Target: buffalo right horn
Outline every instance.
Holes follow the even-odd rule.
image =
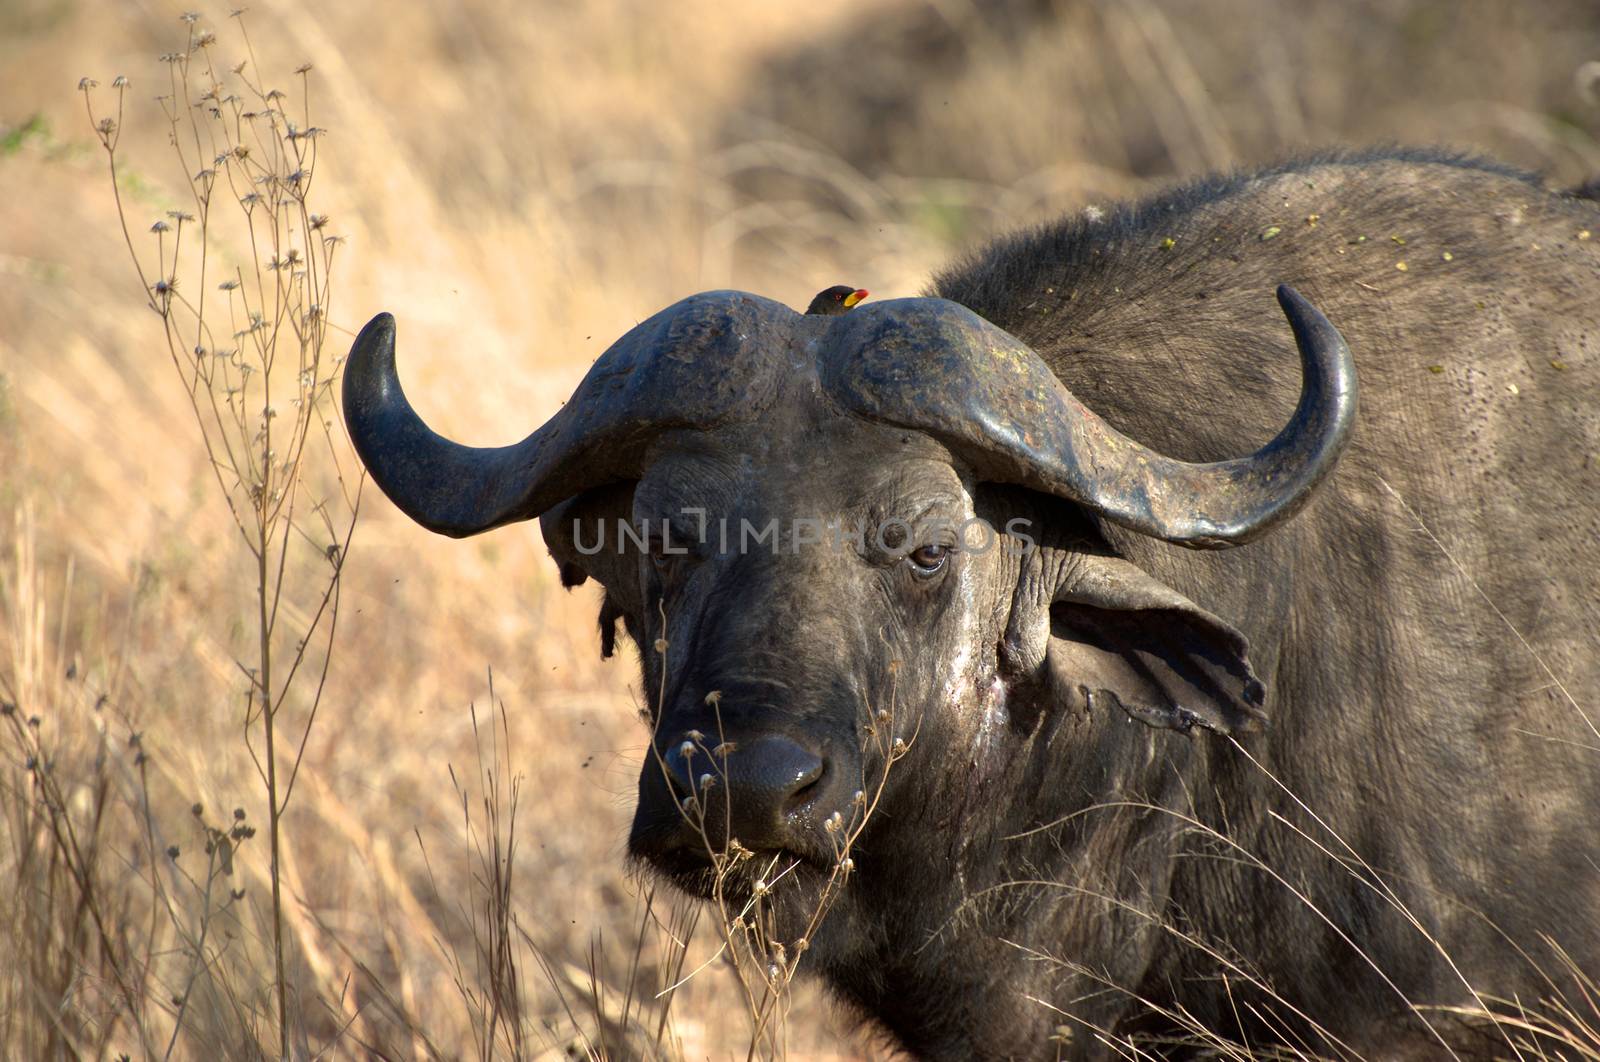
[[[777,303],[741,292],[708,292],[680,301],[632,329],[601,356],[564,407],[522,442],[497,448],[472,448],[445,439],[428,428],[407,400],[395,369],[395,320],[388,312],[377,315],[358,333],[346,365],[343,386],[344,417],[356,451],[383,492],[407,515],[433,531],[459,538],[536,516],[569,497],[608,482],[638,478],[646,449],[662,432],[678,428],[707,429],[763,406],[777,389],[777,366],[788,364],[792,310]],[[764,357],[739,357],[752,343],[763,352]]]

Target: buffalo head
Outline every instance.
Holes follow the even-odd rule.
[[[635,327],[598,359],[567,404],[521,443],[491,450],[464,447],[433,434],[407,404],[395,371],[393,318],[380,314],[358,335],[345,372],[345,415],[358,452],[383,491],[418,523],[460,537],[536,516],[568,586],[593,577],[605,587],[601,634],[609,654],[618,621],[639,646],[655,741],[643,768],[630,850],[693,890],[707,887],[708,854],[735,836],[745,849],[789,860],[799,880],[833,866],[841,823],[857,822],[888,757],[907,747],[923,776],[972,770],[998,732],[1032,726],[1041,683],[1056,704],[1086,712],[1101,707],[1159,727],[1236,732],[1260,719],[1263,695],[1238,631],[1107,548],[1101,521],[1192,548],[1218,548],[1246,542],[1293,515],[1332,468],[1350,431],[1356,400],[1353,362],[1337,330],[1310,304],[1285,287],[1277,295],[1302,353],[1302,395],[1290,423],[1257,454],[1207,465],[1172,460],[1122,435],[1081,404],[1028,346],[958,304],[930,297],[881,302],[840,317],[805,316],[754,294],[715,291],[684,300]],[[882,795],[886,831],[949,818],[922,790],[898,789],[892,777]],[[862,846],[858,865],[895,850],[887,843]]]

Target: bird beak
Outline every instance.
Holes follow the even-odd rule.
[[[870,293],[864,289],[857,289],[844,298],[843,304],[846,309],[852,308],[857,304],[867,298]]]

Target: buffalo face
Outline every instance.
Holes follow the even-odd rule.
[[[622,620],[640,647],[654,740],[642,766],[630,851],[693,891],[708,893],[715,883],[712,860],[729,851],[729,836],[755,855],[732,862],[721,886],[737,892],[779,872],[802,883],[793,904],[797,917],[835,867],[880,790],[897,740],[907,749],[940,717],[999,711],[996,654],[1004,613],[995,590],[1017,544],[977,517],[972,494],[945,448],[922,433],[874,424],[795,402],[761,424],[663,436],[638,483],[596,491],[546,516],[544,531],[569,578],[581,571],[606,585],[606,623]]]
[[[888,881],[918,874],[916,836],[961,836],[962,808],[1002,775],[1026,785],[1027,756],[1052,754],[1034,735],[1043,717],[1130,718],[1158,727],[1234,731],[1258,719],[1263,695],[1238,632],[1112,552],[1095,530],[1100,520],[1198,549],[1246,542],[1295,513],[1336,462],[1354,416],[1355,384],[1349,351],[1331,324],[1290,290],[1278,293],[1301,350],[1304,390],[1292,421],[1256,455],[1212,464],[1189,464],[1157,454],[1111,428],[1080,403],[1026,345],[958,305],[936,299],[891,300],[835,318],[805,317],[766,299],[730,291],[692,297],[644,322],[602,355],[566,406],[520,444],[494,449],[467,448],[435,436],[408,406],[395,373],[392,318],[378,316],[358,337],[345,373],[345,414],[356,447],[380,487],[415,520],[458,536],[537,516],[568,586],[592,576],[605,587],[601,640],[608,653],[620,622],[639,647],[653,729],[629,850],[694,892],[742,896],[781,876],[800,885],[777,893],[779,933],[800,935],[824,885],[853,864]]]

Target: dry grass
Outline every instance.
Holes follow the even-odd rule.
[[[202,444],[190,396],[172,373],[167,325],[131,272],[101,149],[82,114],[77,78],[128,76],[118,188],[143,260],[158,253],[149,225],[192,206],[193,167],[172,162],[161,55],[184,47],[180,10],[23,0],[0,11],[0,700],[0,886],[13,896],[1,925],[0,1054],[22,1057],[275,1055],[281,1043],[274,987],[283,982],[291,1053],[390,1057],[745,1056],[753,1040],[737,969],[720,958],[684,981],[727,943],[710,918],[627,877],[621,849],[645,745],[630,661],[598,661],[593,591],[562,594],[535,530],[525,525],[456,545],[427,535],[370,495],[341,575],[338,639],[313,726],[309,700],[284,702],[305,752],[291,801],[268,796],[241,730],[260,644],[257,565]],[[397,312],[409,394],[440,431],[476,444],[517,438],[560,402],[607,341],[675,297],[732,285],[799,302],[834,281],[905,295],[958,244],[1209,165],[1256,161],[1304,143],[1397,140],[1477,146],[1571,183],[1600,170],[1600,110],[1583,63],[1600,58],[1600,18],[1583,3],[1320,2],[1294,17],[1269,0],[1232,0],[1224,19],[1163,0],[986,4],[840,0],[735,13],[712,3],[408,7],[275,1],[250,14],[261,84],[316,103],[316,207],[345,235],[325,318],[330,355],[378,308]],[[883,1053],[783,975],[782,1034],[760,1042],[798,1059]],[[1556,1013],[1484,1000],[1512,1026],[1556,1023],[1593,1055],[1594,997]],[[293,565],[286,645],[304,638],[327,577]],[[219,236],[213,276],[266,264],[238,233]],[[267,827],[281,811],[276,918]],[[205,13],[236,56],[225,9]],[[272,974],[280,935],[287,977]]]

